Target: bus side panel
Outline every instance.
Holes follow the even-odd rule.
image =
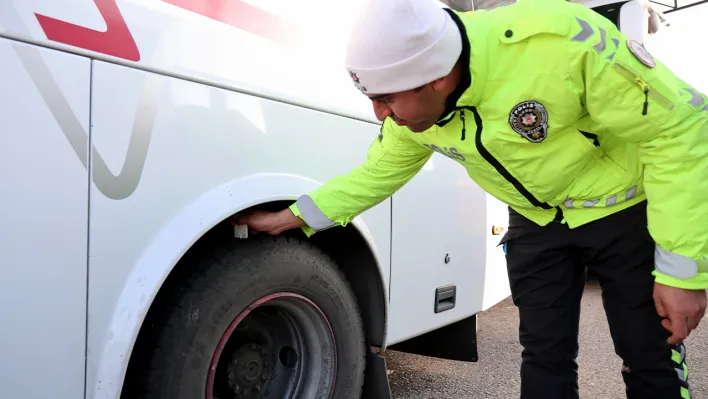
[[[86,309],[88,178],[87,172],[89,111],[90,61],[82,57],[0,39],[0,156],[0,336],[0,398],[83,398],[84,389]],[[51,109],[45,101],[54,101],[57,108]],[[75,131],[63,131],[69,126]]]
[[[93,58],[128,63],[162,73],[175,74],[192,79],[206,80],[222,85],[309,107],[376,121],[369,102],[353,85],[346,71],[342,67],[346,39],[354,19],[364,2],[348,2],[345,12],[338,12],[336,18],[321,18],[331,3],[327,0],[276,0],[264,1],[222,0],[161,0],[139,1],[93,0],[53,0],[49,1],[1,0],[0,5],[0,34],[38,41],[44,44],[88,54]]]
[[[367,148],[380,132],[377,125],[314,111],[205,85],[94,60],[92,95],[92,142],[96,150],[93,155],[91,198],[88,364],[88,399],[114,398],[122,383],[131,348],[145,312],[164,277],[190,244],[212,226],[215,218],[229,216],[228,207],[234,213],[264,201],[295,198],[333,177],[346,172],[364,161]],[[390,242],[390,201],[366,211],[362,218],[375,245],[384,285],[388,287]],[[199,222],[200,229],[182,228],[185,217]],[[168,236],[177,236],[175,240],[162,240]]]
[[[436,152],[416,177],[393,196],[392,227],[392,271],[389,344],[395,344],[469,317],[481,311],[493,301],[504,300],[504,288],[505,261],[502,250],[495,245],[500,238],[492,234],[492,225],[507,224],[508,215],[499,201],[487,194],[469,178],[465,169],[451,159]]]

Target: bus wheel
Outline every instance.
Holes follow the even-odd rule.
[[[364,380],[365,362],[365,343],[363,325],[354,294],[335,264],[328,256],[305,241],[284,237],[260,237],[243,241],[235,241],[200,261],[187,279],[150,313],[160,322],[152,322],[147,332],[151,345],[146,375],[132,375],[135,380],[145,379],[147,391],[146,397],[152,399],[349,398],[360,398]]]

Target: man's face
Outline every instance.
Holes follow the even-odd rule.
[[[433,126],[441,116],[444,110],[446,95],[436,87],[437,82],[434,82],[416,89],[391,94],[375,95],[367,95],[372,101],[375,114],[378,119],[382,121],[386,118],[390,116],[393,121],[400,126],[405,126],[413,132],[422,132]]]

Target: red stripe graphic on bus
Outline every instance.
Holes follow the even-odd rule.
[[[261,9],[239,0],[162,0],[162,1],[209,18],[248,32],[280,43],[296,41],[300,35],[299,30],[290,23]]]
[[[73,24],[40,14],[35,14],[48,39],[54,41],[113,56],[136,62],[140,60],[140,54],[135,40],[117,4],[117,0],[94,0],[97,7],[106,24],[107,28],[105,32],[95,30]],[[280,43],[292,43],[304,38],[303,33],[292,24],[270,13],[239,0],[161,0],[164,2],[222,23]]]
[[[94,0],[97,7],[106,24],[107,28],[105,32],[94,30],[35,13],[37,19],[48,39],[54,41],[121,58],[132,61],[140,61],[140,55],[137,45],[116,3],[117,0]]]

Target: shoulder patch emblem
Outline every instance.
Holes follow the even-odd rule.
[[[526,101],[516,105],[510,112],[509,123],[514,130],[529,141],[535,143],[540,143],[547,137],[548,125],[548,114],[544,105],[536,101]]]
[[[629,50],[641,63],[650,68],[656,67],[656,62],[651,54],[647,51],[643,45],[638,42],[634,40],[627,40],[627,45]]]

